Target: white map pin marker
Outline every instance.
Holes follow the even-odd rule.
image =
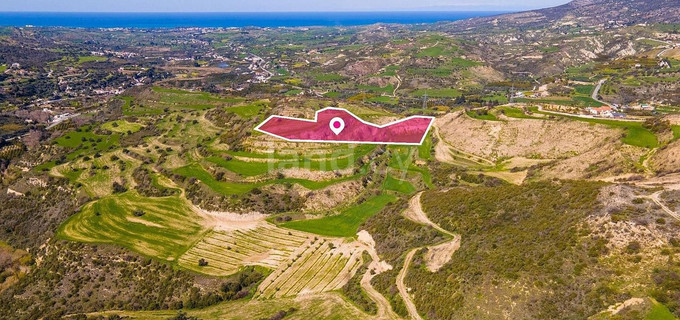
[[[339,117],[336,117],[332,119],[329,124],[331,130],[337,135],[344,130],[345,126],[344,120],[343,119]]]

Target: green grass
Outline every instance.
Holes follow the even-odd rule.
[[[340,96],[340,92],[332,91],[330,91],[324,94],[325,97],[333,98],[336,98]]]
[[[83,127],[80,132],[74,131],[54,140],[56,144],[65,147],[74,149],[71,153],[67,155],[67,160],[72,160],[81,154],[92,154],[107,150],[114,146],[117,146],[120,138],[119,134],[105,135],[99,135],[95,134]]]
[[[229,104],[241,102],[245,99],[239,98],[220,97],[207,92],[195,91],[189,91],[159,87],[153,87],[152,90],[156,94],[160,95],[158,105],[160,107],[170,107],[182,109],[197,110],[203,110],[229,103]]]
[[[680,139],[680,125],[672,125],[671,127],[673,134],[673,140],[675,140]]]
[[[384,73],[383,71],[380,75],[381,76],[396,76],[397,71],[399,70],[399,66],[393,65],[392,65],[385,67]]]
[[[0,73],[2,73],[6,71],[8,67],[6,66],[8,65],[0,65]]]
[[[485,96],[482,98],[482,100],[487,101],[496,101],[502,104],[507,103],[509,102],[508,98],[505,94],[499,93],[496,94]]]
[[[302,157],[302,158],[296,154],[282,154],[276,153],[272,154],[266,153],[259,153],[244,151],[230,151],[210,150],[217,153],[228,154],[234,156],[238,156],[250,158],[263,159],[290,160],[296,161],[317,160],[325,160],[331,158],[337,158],[354,155],[355,159],[356,159],[365,155],[376,148],[376,146],[367,144],[365,145],[360,145],[354,146],[350,145],[336,146],[327,149],[327,153],[322,153],[314,155]],[[355,114],[363,116],[366,114],[359,112],[357,112],[352,108],[351,111]],[[385,115],[383,114],[375,114],[378,116]]]
[[[123,109],[123,115],[128,116],[156,115],[162,114],[164,111],[160,108],[154,108],[143,106],[133,106],[132,103],[135,98],[128,96],[117,97],[124,102]]]
[[[228,161],[222,158],[218,157],[207,157],[206,160],[226,169],[233,172],[240,174],[244,176],[255,176],[264,174],[270,171],[270,164],[265,162],[250,162],[233,159]],[[272,168],[276,168],[273,165]]]
[[[418,157],[423,160],[430,160],[432,157],[431,153],[432,149],[432,139],[431,135],[427,135],[423,142],[419,147],[418,145]]]
[[[677,319],[670,311],[665,305],[658,303],[655,302],[650,311],[645,318],[647,320],[675,320]]]
[[[593,107],[597,107],[605,105],[594,100],[590,97],[580,96],[575,96],[571,99],[549,99],[551,98],[544,99],[522,98],[518,98],[512,99],[516,102],[529,103],[543,103],[561,105],[572,106]]]
[[[108,130],[113,132],[122,133],[126,133],[129,131],[133,133],[139,131],[144,126],[137,123],[133,123],[123,120],[113,121],[102,124],[102,129]]]
[[[243,118],[251,118],[257,116],[262,110],[268,106],[268,101],[259,101],[246,105],[237,106],[231,107],[227,107],[226,111],[234,113]]]
[[[405,194],[411,194],[417,190],[410,182],[403,180],[397,179],[388,174],[385,180],[383,185],[383,189],[386,190],[393,191]]]
[[[592,95],[593,91],[594,91],[595,87],[594,85],[579,85],[574,88],[576,93],[584,95]]]
[[[369,99],[367,100],[370,102],[385,103],[389,104],[394,105],[398,104],[399,101],[398,98],[391,97],[387,96],[377,96]]]
[[[326,236],[347,237],[355,236],[358,228],[364,221],[378,212],[389,203],[397,199],[395,196],[383,194],[372,198],[358,205],[348,209],[337,215],[316,219],[294,221],[282,224],[281,226],[296,230],[308,232]]]
[[[541,119],[543,118],[533,117],[528,115],[524,113],[524,111],[518,108],[508,107],[497,107],[496,110],[502,111],[504,115],[511,118],[530,119]]]
[[[499,119],[491,113],[482,114],[478,114],[476,111],[472,110],[471,111],[467,111],[466,113],[469,117],[480,120],[495,121],[499,121]]]
[[[128,192],[123,194],[112,195],[87,204],[80,212],[74,215],[61,225],[57,233],[57,238],[90,243],[111,243],[124,246],[142,254],[164,260],[174,261],[194,243],[199,240],[205,230],[198,223],[201,219],[188,206],[185,201],[178,197],[152,198],[143,197],[135,192]],[[138,217],[132,213],[141,209],[145,214]]]
[[[484,65],[481,63],[476,61],[468,60],[462,58],[454,57],[449,63],[450,66],[464,68],[477,66]]]
[[[668,45],[666,44],[668,43],[658,41],[651,39],[641,39],[636,41],[638,42],[645,45],[653,47],[664,46]]]
[[[430,97],[445,98],[453,98],[461,96],[461,92],[454,88],[446,88],[442,89],[422,89],[416,90],[411,92],[410,95],[415,96],[422,96],[426,94]]]
[[[244,194],[256,188],[271,184],[296,183],[308,189],[313,190],[321,189],[333,184],[345,181],[357,179],[362,174],[364,174],[365,169],[358,175],[342,177],[337,179],[329,180],[316,181],[301,179],[289,178],[275,179],[253,183],[241,183],[226,181],[218,181],[199,164],[195,163],[174,170],[175,173],[189,178],[194,177],[216,192],[225,195]],[[251,167],[247,165],[251,163],[242,163],[233,165],[234,170],[241,170],[246,174],[254,175],[268,172],[267,163],[263,166]],[[211,159],[219,162],[219,160]],[[233,160],[224,162],[230,162],[235,160]]]
[[[381,87],[373,85],[357,85],[358,89],[363,90],[379,93],[385,93],[389,94],[393,93],[394,89],[393,85],[390,84],[384,87]]]
[[[441,56],[444,51],[444,48],[439,46],[433,46],[435,47],[430,47],[426,49],[422,50],[416,54],[416,57],[436,57]]]
[[[344,76],[338,74],[330,73],[317,73],[313,74],[314,81],[315,80],[319,82],[338,82],[342,81],[346,79]]]
[[[191,164],[186,166],[175,169],[174,172],[185,177],[193,177],[199,180],[210,188],[216,192],[227,195],[238,194],[243,194],[250,191],[258,186],[253,183],[239,183],[218,181],[209,173],[198,164]]]
[[[302,90],[298,89],[292,89],[294,90],[289,90],[283,95],[290,96],[294,96],[298,95],[303,92]]]
[[[107,61],[107,59],[106,57],[96,56],[79,56],[78,60],[78,64],[81,64],[91,62],[96,62]]]

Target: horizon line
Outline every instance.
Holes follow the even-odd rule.
[[[473,10],[437,10],[431,9],[427,10],[423,9],[400,9],[396,10],[342,10],[320,11],[6,11],[0,10],[0,13],[110,13],[134,13],[132,14],[141,13],[210,13],[218,14],[231,13],[252,13],[256,14],[267,13],[385,13],[406,12],[445,13],[467,13],[478,12],[482,13],[497,12],[514,12],[514,10],[483,10],[479,9]],[[536,10],[524,8],[515,10]]]

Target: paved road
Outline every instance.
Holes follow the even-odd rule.
[[[586,119],[596,119],[613,121],[634,122],[643,122],[646,120],[642,119],[619,118],[610,118],[598,117],[589,115],[575,114],[569,113],[544,110],[542,106],[538,105],[538,111],[551,114],[563,116],[583,118]]]
[[[46,127],[46,130],[48,130],[61,123],[69,119],[76,117],[80,115],[80,113],[75,113],[77,114],[68,115],[70,116],[60,119],[62,120],[56,121],[52,123]]]
[[[604,101],[600,100],[599,101],[598,95],[599,97],[599,91],[600,91],[602,86],[607,80],[608,79],[603,79],[599,81],[592,95],[592,99],[600,103],[604,104],[608,106],[612,106],[610,104]]]

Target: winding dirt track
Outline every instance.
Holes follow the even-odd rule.
[[[358,233],[358,242],[363,249],[371,256],[372,260],[368,268],[362,277],[360,284],[363,289],[376,304],[377,306],[377,310],[376,319],[401,319],[393,310],[389,301],[371,285],[371,280],[379,274],[393,268],[390,265],[380,259],[375,248],[375,243],[370,234],[367,231],[363,230]]]
[[[677,213],[669,208],[664,204],[662,202],[660,198],[660,193],[661,195],[662,191],[658,191],[647,197],[648,198],[661,207],[664,212],[671,216],[678,221],[680,221],[680,214]]]
[[[422,317],[418,314],[417,309],[413,301],[410,296],[406,287],[404,281],[406,274],[414,255],[421,248],[417,248],[410,251],[406,256],[403,267],[399,273],[397,279],[397,286],[400,294],[406,306],[411,319],[422,320]]]
[[[459,244],[460,242],[460,236],[450,232],[442,228],[430,220],[422,209],[421,200],[422,191],[410,200],[408,209],[404,211],[404,216],[409,219],[417,223],[428,225],[439,231],[452,237],[450,241]],[[396,285],[409,313],[411,319],[418,320],[422,320],[422,317],[419,315],[416,307],[408,292],[407,288],[404,281],[411,263],[416,252],[425,247],[420,247],[411,250],[406,255],[403,268],[400,271],[397,277]]]

